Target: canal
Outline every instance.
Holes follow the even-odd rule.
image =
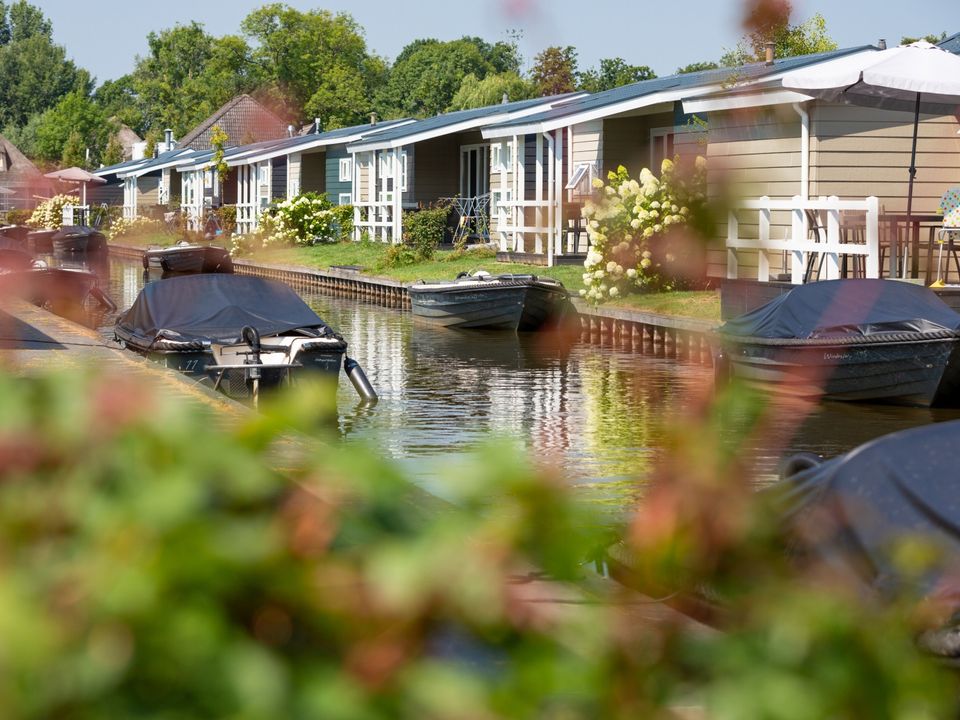
[[[643,482],[664,447],[671,424],[699,413],[712,392],[712,369],[700,365],[575,342],[564,342],[550,334],[519,335],[446,331],[416,323],[410,313],[358,300],[300,291],[307,303],[348,340],[351,355],[360,362],[381,397],[374,409],[360,406],[351,384],[341,377],[338,396],[339,430],[343,442],[372,444],[405,465],[428,490],[439,490],[438,478],[455,476],[457,461],[494,434],[526,450],[537,460],[555,466],[592,501],[607,504],[614,511],[628,507],[643,491]],[[768,410],[758,432],[748,432],[748,413],[733,411],[722,419],[721,430],[726,441],[739,443],[759,485],[772,481],[782,456],[805,450],[831,457],[868,440],[899,429],[960,417],[960,412],[884,406],[790,402]],[[131,306],[144,282],[140,263],[113,258],[98,270],[121,311]],[[109,337],[112,317],[100,321]]]

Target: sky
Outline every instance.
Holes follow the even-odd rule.
[[[480,36],[491,42],[507,38],[507,30],[521,30],[520,48],[527,66],[538,52],[549,45],[573,46],[578,50],[581,69],[595,65],[603,57],[621,57],[631,64],[650,66],[659,75],[671,74],[680,66],[699,61],[718,59],[725,50],[734,47],[742,33],[740,22],[742,3],[736,0],[692,0],[653,2],[638,0],[477,0],[465,2],[444,0],[366,0],[357,3],[340,0],[287,0],[287,4],[302,10],[320,8],[351,13],[365,30],[369,49],[391,60],[411,40],[423,37],[453,39],[466,35]],[[30,0],[53,21],[55,39],[79,65],[88,69],[100,82],[121,76],[133,69],[136,56],[145,53],[148,32],[195,20],[215,35],[238,33],[241,20],[251,10],[264,4],[267,0],[162,0],[148,3],[137,0]],[[828,32],[841,47],[871,44],[884,37],[893,46],[904,36],[960,32],[959,0],[917,0],[896,3],[873,0],[793,0],[795,22],[803,21],[819,11],[826,19]]]

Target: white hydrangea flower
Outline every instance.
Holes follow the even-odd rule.
[[[639,229],[641,224],[640,220],[636,218],[631,221],[630,226],[634,229]]]
[[[652,263],[652,261],[648,258],[643,258],[640,262],[640,266],[645,269],[650,267]]]
[[[604,181],[600,178],[594,178],[591,183],[593,188],[600,189],[604,188]]]
[[[616,297],[619,295],[619,291],[617,287],[611,287],[609,291],[610,297]]]
[[[652,255],[651,251],[647,250],[643,250],[642,257],[646,259],[651,259]]]
[[[626,273],[627,277],[631,279],[635,279],[637,276],[637,272],[635,268],[629,268]]]

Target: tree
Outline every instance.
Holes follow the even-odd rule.
[[[490,75],[508,72],[519,73],[519,57],[515,45],[505,42],[490,44],[476,37],[465,37],[458,40],[444,42],[433,39],[417,39],[401,51],[390,71],[387,83],[376,96],[376,107],[384,117],[416,116],[425,117],[444,112],[451,105],[465,78],[471,74],[480,81]]]
[[[90,148],[92,161],[98,161],[109,140],[110,136],[116,132],[116,123],[108,119],[102,109],[88,97],[77,90],[66,95],[54,107],[40,115],[35,128],[34,153],[39,159],[51,162],[61,161],[66,153],[68,144],[77,140],[72,137],[75,132],[78,136],[82,154],[81,161],[85,160],[85,149]],[[70,148],[75,154],[76,148]]]
[[[686,74],[717,69],[719,68],[719,64],[712,61],[704,61],[700,62],[697,62],[686,65],[677,69],[676,74]]]
[[[253,56],[262,71],[267,95],[280,114],[299,119],[307,106],[324,126],[362,122],[371,108],[371,97],[383,75],[383,66],[368,53],[362,29],[348,13],[332,13],[326,10],[301,11],[275,2],[252,12],[240,23],[244,33],[258,43]],[[333,103],[329,109],[323,104],[327,100]]]
[[[235,95],[253,91],[260,82],[260,75],[252,57],[252,52],[244,39],[234,36],[214,37],[205,32],[201,24],[194,22],[147,35],[148,54],[139,58],[129,79],[122,78],[114,85],[105,87],[102,97],[112,115],[118,115],[124,120],[133,120],[132,126],[141,133],[150,128],[172,128],[177,135],[183,135]],[[136,116],[123,115],[113,103],[121,104],[132,97],[137,110]]]
[[[505,94],[510,102],[536,97],[536,91],[531,82],[526,80],[514,71],[489,75],[481,80],[471,73],[465,76],[458,91],[453,98],[448,109],[452,111],[483,107],[500,103]]]
[[[797,25],[790,25],[791,4],[786,0],[753,0],[744,23],[747,33],[733,50],[727,51],[720,60],[721,65],[732,67],[763,60],[765,56],[765,44],[773,41],[775,57],[780,58],[825,52],[837,49],[837,43],[831,39],[827,33],[825,20],[822,15],[816,14],[805,22]]]
[[[21,0],[8,6],[0,1],[0,125],[24,125],[32,115],[42,112],[53,106],[62,96],[73,90],[89,91],[92,85],[89,73],[80,69],[71,61],[67,60],[64,48],[52,42],[52,26],[40,10]]]
[[[923,40],[932,44],[938,44],[946,40],[948,36],[944,30],[940,35],[930,34],[920,37],[902,36],[900,43],[902,45],[906,45],[911,44],[920,40]]]
[[[132,75],[128,74],[114,80],[108,80],[98,87],[93,95],[93,99],[108,117],[113,117],[119,122],[128,126],[139,134],[145,131],[145,125],[144,114],[134,87]]]
[[[219,189],[218,196],[222,198],[223,195],[222,190],[229,168],[225,158],[225,149],[229,143],[229,134],[218,125],[214,125],[211,132],[211,145],[212,155],[209,168],[215,172]]]
[[[577,69],[577,53],[574,47],[570,46],[564,47],[552,46],[547,48],[535,57],[531,77],[538,95],[542,97],[572,92],[576,89]]]
[[[112,134],[101,156],[100,161],[104,166],[111,166],[123,162],[124,156],[124,150],[117,134]]]
[[[580,73],[579,80],[580,89],[591,93],[598,92],[645,80],[653,79],[657,77],[653,70],[647,66],[640,66],[630,65],[620,57],[601,59],[598,70],[591,69]]]
[[[79,131],[73,129],[70,133],[63,147],[61,159],[61,164],[65,167],[85,167],[87,163],[86,160],[86,149],[83,138]]]

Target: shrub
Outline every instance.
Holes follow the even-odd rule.
[[[698,158],[690,177],[680,173],[672,161],[664,159],[659,180],[645,167],[637,180],[631,179],[623,166],[608,175],[609,185],[595,179],[595,187],[603,192],[599,202],[588,201],[582,209],[592,246],[584,263],[584,289],[579,293],[595,304],[640,290],[651,291],[676,289],[690,273],[693,258],[703,246],[697,235],[706,211],[705,189],[705,162]]]
[[[35,228],[58,229],[62,226],[62,216],[63,208],[67,205],[78,204],[78,199],[74,196],[60,194],[41,202],[33,212],[28,222],[29,225]]]
[[[112,223],[105,233],[107,238],[112,241],[124,238],[132,238],[165,233],[166,229],[165,224],[157,220],[145,217],[136,217],[134,218],[121,218]]]
[[[6,212],[6,223],[14,225],[24,225],[28,223],[33,213],[33,211],[25,209],[11,209]]]
[[[224,205],[219,208],[218,213],[220,219],[220,223],[222,231],[225,236],[229,236],[235,233],[236,229],[237,209],[235,205]]]
[[[265,240],[265,244],[313,245],[319,242],[333,242],[339,239],[338,217],[326,195],[308,192],[275,205],[261,216],[261,223],[264,234],[269,237]]]
[[[342,242],[353,239],[354,221],[354,207],[351,205],[341,205],[332,207],[332,211],[334,218],[334,225],[332,229],[332,233],[335,240]]]
[[[437,207],[421,209],[405,213],[403,244],[413,248],[416,257],[420,260],[427,260],[432,258],[438,246],[442,242],[450,209],[449,205],[442,205]]]

